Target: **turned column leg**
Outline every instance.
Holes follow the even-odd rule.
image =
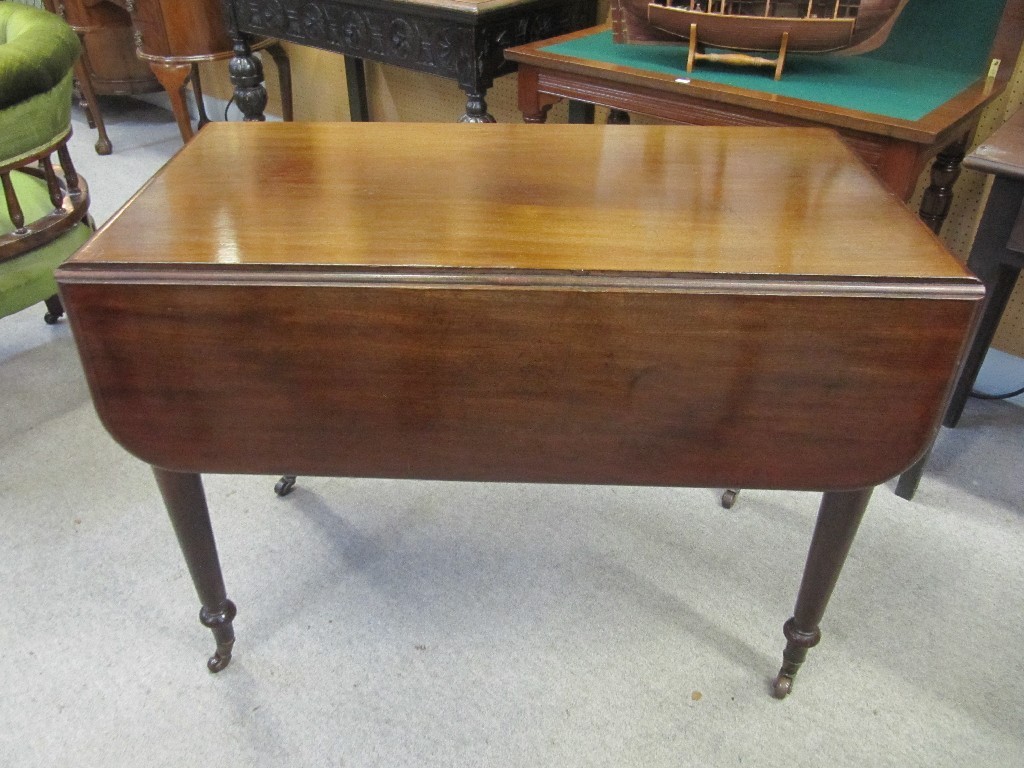
[[[479,88],[477,89],[466,89],[467,99],[466,110],[463,116],[459,118],[458,122],[463,123],[496,123],[495,118],[488,112],[485,98],[486,88]]]
[[[201,478],[198,474],[174,472],[153,467],[154,474],[201,604],[200,622],[212,630],[216,643],[216,651],[206,664],[211,672],[220,672],[230,663],[234,637],[232,621],[236,614],[236,606],[227,598]]]
[[[869,488],[850,492],[826,492],[823,496],[793,616],[784,624],[784,633],[787,640],[782,667],[774,683],[773,691],[776,698],[784,698],[792,689],[793,679],[806,657],[808,650],[820,641],[820,623],[873,490]]]
[[[192,64],[167,64],[151,60],[150,67],[157,79],[168,95],[171,105],[183,142],[187,143],[194,136],[185,94],[185,87],[192,72]]]
[[[963,138],[947,147],[938,154],[931,169],[931,183],[923,195],[919,211],[920,218],[938,235],[948,213],[952,200],[953,186],[960,174],[961,163],[964,159],[968,137]]]
[[[245,121],[266,121],[264,112],[268,99],[264,81],[262,62],[253,54],[249,45],[243,36],[232,32],[234,56],[230,60],[228,66],[229,76],[234,89],[234,99],[236,104],[243,113]]]

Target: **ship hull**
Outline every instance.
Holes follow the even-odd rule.
[[[696,25],[697,38],[700,43],[712,47],[752,51],[778,51],[783,36],[788,34],[788,50],[804,52],[825,52],[839,50],[851,46],[857,18],[822,19],[740,16],[732,16],[659,5],[651,2],[648,6],[648,21],[653,27],[680,37],[689,37],[691,25]]]
[[[792,52],[831,52],[859,46],[859,51],[869,50],[883,42],[894,19],[902,10],[908,0],[861,0],[854,16],[843,18],[807,18],[799,16],[769,16],[744,13],[707,12],[663,5],[645,0],[612,0],[612,15],[613,39],[619,43],[679,43],[680,39],[689,40],[691,24],[697,24],[697,39],[699,44],[728,49],[758,51],[778,50],[783,33],[788,33],[788,50]]]

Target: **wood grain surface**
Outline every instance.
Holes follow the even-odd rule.
[[[666,126],[490,125],[482,131],[471,125],[372,124],[275,124],[259,125],[211,124],[75,257],[75,263],[199,265],[365,266],[769,275],[963,278],[967,273],[829,130],[735,129]]]

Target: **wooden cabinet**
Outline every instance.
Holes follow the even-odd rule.
[[[203,57],[231,52],[232,44],[227,32],[223,11],[220,0],[190,0],[186,3],[179,0],[126,0],[137,33],[136,40],[140,54],[144,57]]]
[[[134,35],[126,0],[60,0],[64,17],[74,27],[83,32],[83,42],[87,51],[90,79],[93,87],[98,94],[109,95],[128,95],[156,91],[159,86],[149,67],[136,56]]]
[[[86,98],[90,123],[99,130],[98,153],[109,154],[111,147],[95,95],[100,94],[126,95],[163,89],[167,92],[183,141],[187,141],[194,135],[185,93],[186,86],[192,85],[201,126],[209,122],[204,106],[197,63],[228,58],[233,54],[221,0],[44,0],[50,10],[63,15],[82,37],[86,50],[76,72]],[[282,99],[286,120],[291,117],[290,74],[286,53],[273,39],[255,43],[254,48],[266,48],[276,61],[281,78]]]

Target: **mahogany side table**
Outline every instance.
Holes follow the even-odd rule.
[[[784,697],[811,646],[874,486],[911,465],[932,441],[982,293],[982,287],[829,130],[523,125],[214,123],[183,149],[57,273],[94,403],[106,428],[131,453],[152,466],[217,646],[208,668],[227,667],[233,649],[235,605],[227,598],[200,472],[328,475],[442,480],[803,489],[824,491],[774,693]]]

